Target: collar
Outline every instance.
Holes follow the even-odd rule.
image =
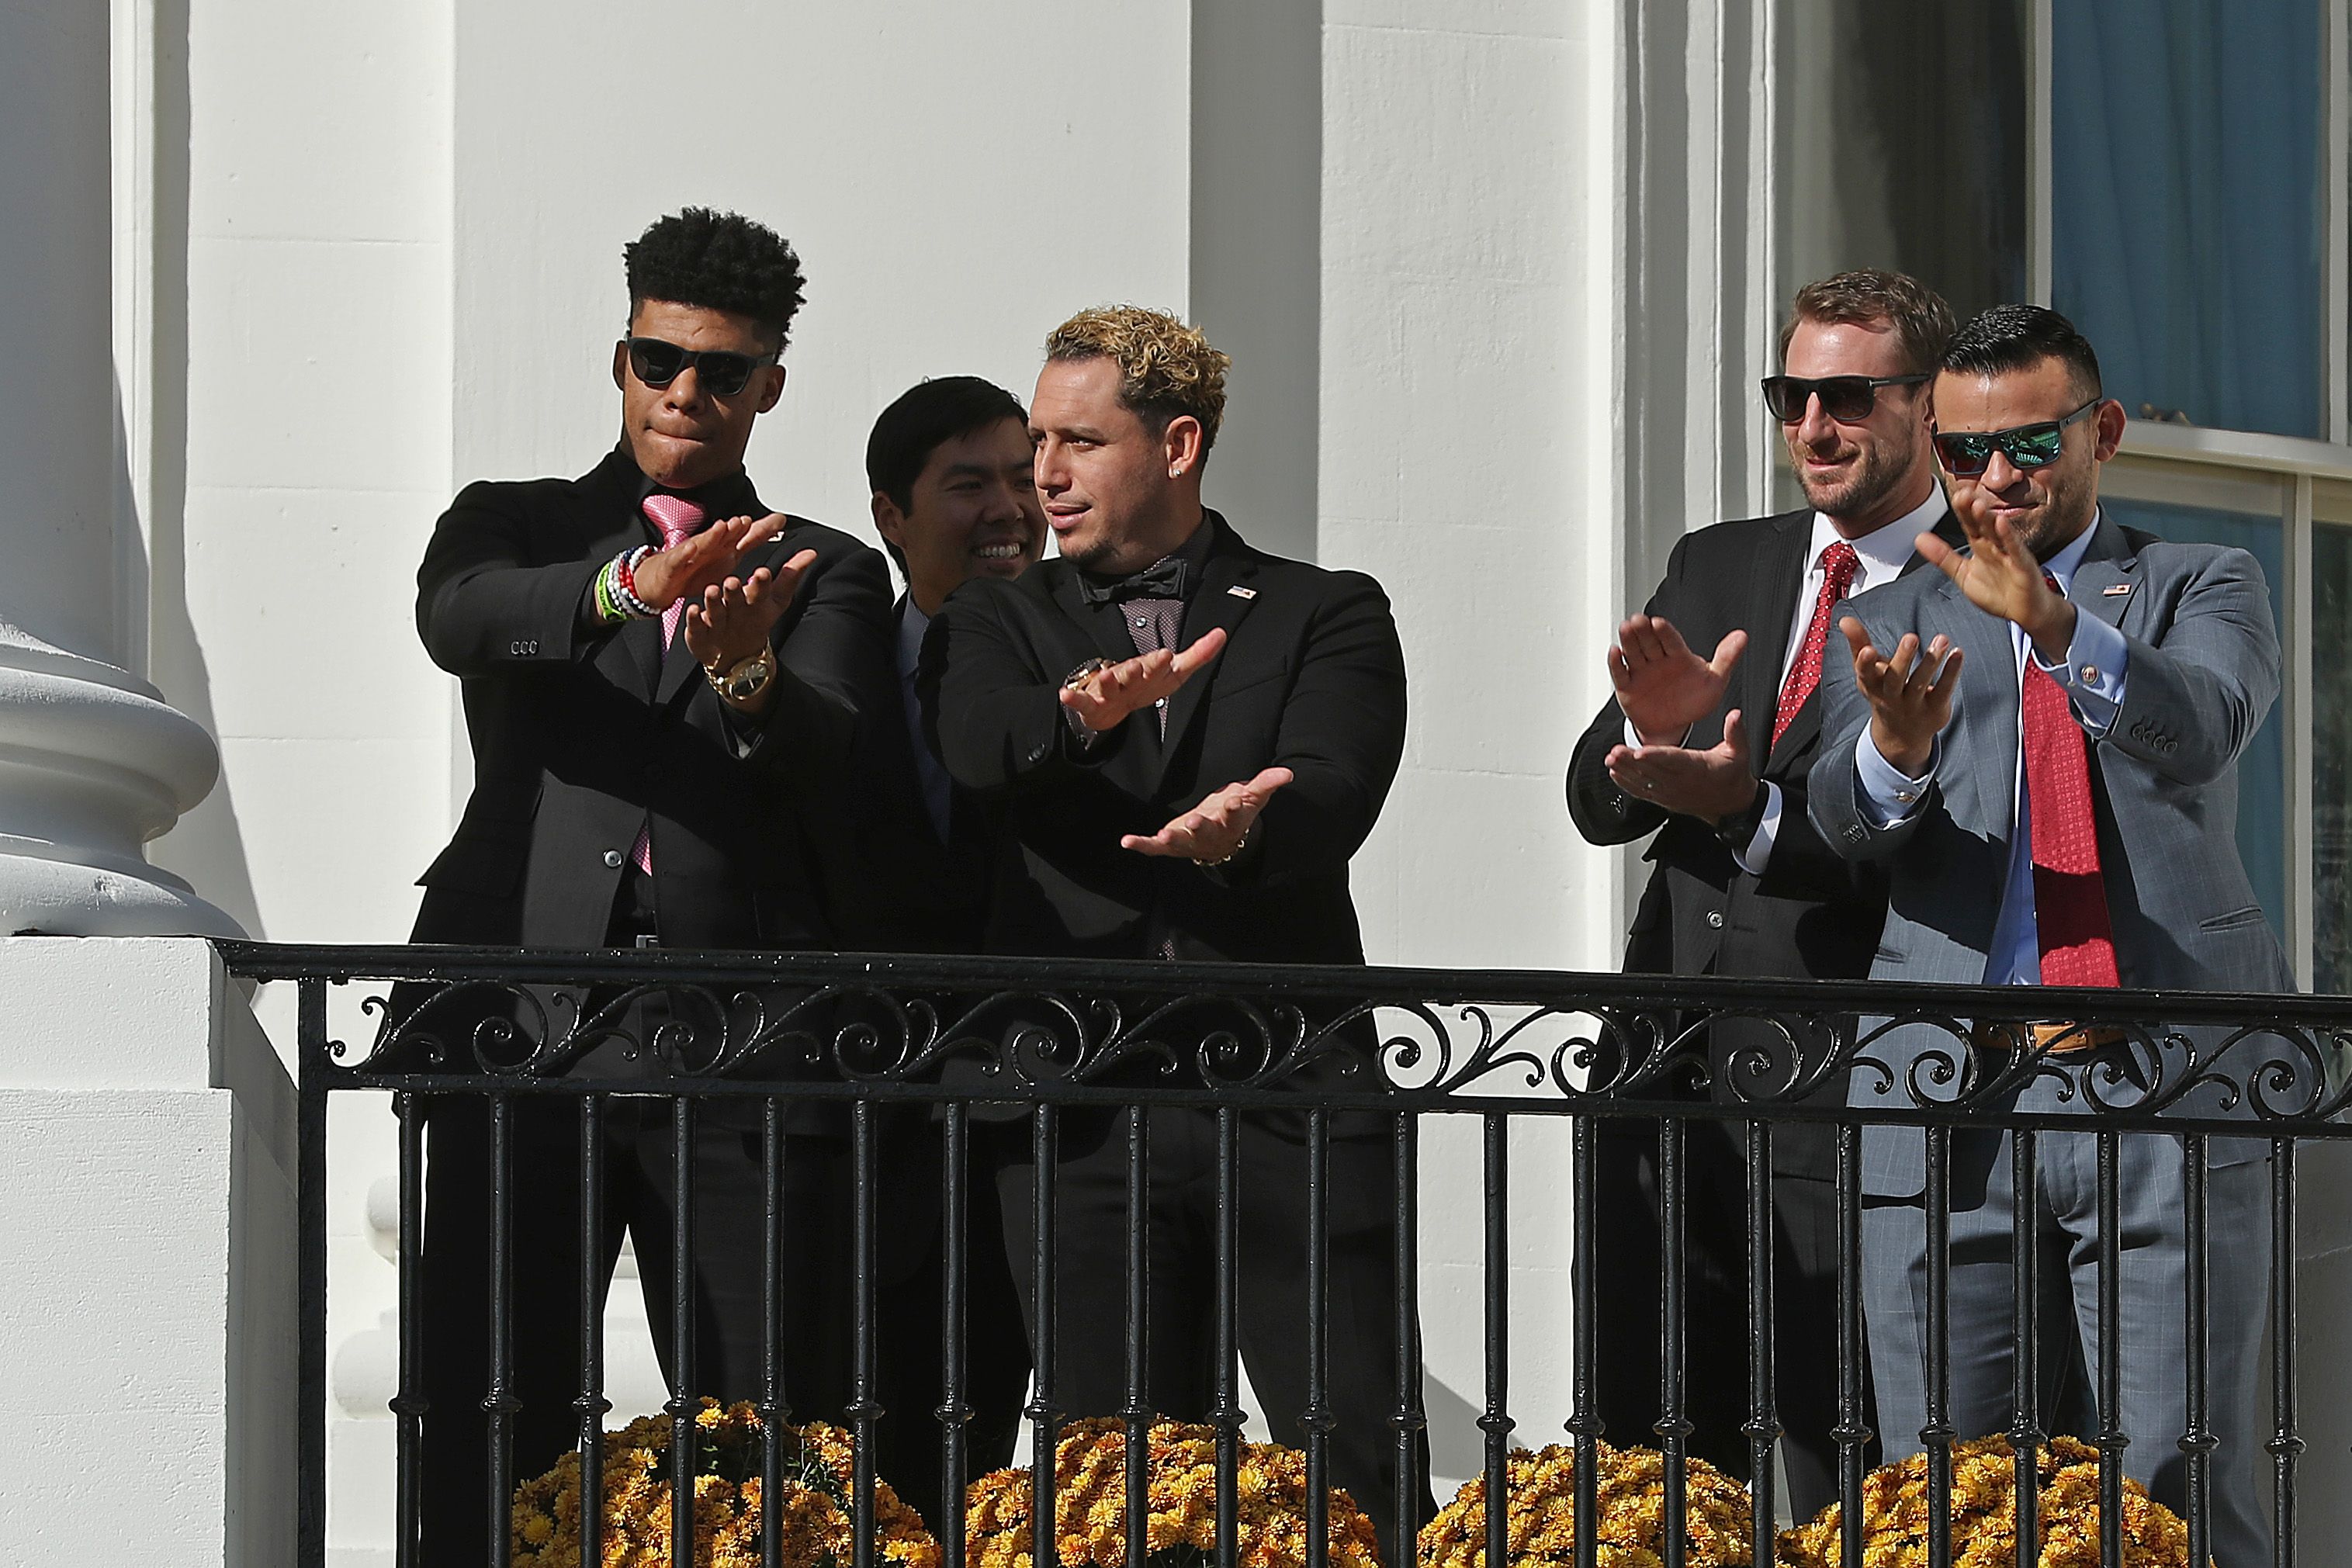
[[[1080,570],[1075,575],[1081,598],[1089,602],[1120,601],[1147,597],[1170,597],[1187,601],[1198,585],[1215,538],[1216,515],[1203,507],[1202,524],[1175,549],[1138,572],[1106,577]],[[1170,577],[1171,566],[1175,587],[1171,592],[1155,582],[1149,590],[1138,587],[1141,580]]]
[[[2055,556],[2043,563],[2043,570],[2057,580],[2061,593],[2071,598],[2071,583],[2100,528],[2102,513],[2095,509],[2094,517],[2078,536]]]
[[[1920,533],[1931,531],[1948,511],[1948,504],[1940,486],[1936,486],[1919,506],[1867,534],[1848,541],[1867,564],[1868,580],[1874,582],[1899,575],[1915,553],[1915,540]],[[1818,571],[1822,552],[1833,542],[1845,538],[1827,516],[1816,510],[1812,517],[1812,531],[1805,567],[1808,573]]]
[[[896,654],[898,672],[902,679],[911,679],[919,664],[925,635],[930,622],[908,594],[899,601]]]
[[[676,490],[658,485],[637,467],[625,440],[616,444],[614,455],[631,486],[630,493],[633,508],[642,513],[644,500],[656,492],[678,496],[701,507],[709,520],[742,516],[763,517],[769,509],[761,504],[745,469],[740,469],[692,489]]]

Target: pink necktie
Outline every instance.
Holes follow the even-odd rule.
[[[698,531],[708,517],[704,509],[695,503],[678,496],[656,493],[647,496],[642,506],[646,515],[661,532],[664,549],[672,549]],[[663,609],[663,644],[666,652],[673,643],[687,603],[682,596]],[[649,816],[632,849],[632,859],[642,874],[651,875],[650,825]]]

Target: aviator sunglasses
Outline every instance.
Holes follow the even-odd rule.
[[[1898,376],[1871,377],[1855,374],[1813,379],[1798,378],[1783,374],[1764,378],[1760,384],[1768,409],[1780,423],[1794,423],[1803,418],[1809,397],[1819,395],[1824,413],[1833,421],[1853,424],[1868,418],[1874,408],[1877,388],[1922,384],[1932,378],[1927,373]]]
[[[2061,454],[2064,429],[2094,412],[2105,401],[2103,396],[2094,398],[2060,419],[2024,424],[1988,433],[1937,433],[1931,437],[1945,471],[1957,477],[1977,477],[1986,471],[1993,450],[2000,449],[2018,470],[2036,469],[2053,463]]]
[[[731,396],[742,391],[756,366],[776,361],[777,354],[756,356],[728,350],[690,350],[663,340],[632,335],[625,340],[632,371],[647,387],[665,388],[689,366],[696,371],[700,390],[717,397]]]

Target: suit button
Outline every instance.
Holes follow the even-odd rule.
[[[2100,672],[2097,666],[2086,664],[2080,668],[2081,678],[2085,682],[2095,684],[2100,679]]]
[[[618,869],[623,863],[625,858],[621,851],[609,849],[603,852],[603,863],[609,869]]]
[[[1706,924],[1710,928],[1720,929],[1724,924],[1724,914],[1720,911],[1709,911],[1706,915]]]

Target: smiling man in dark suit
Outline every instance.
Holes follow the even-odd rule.
[[[461,679],[476,784],[453,841],[425,873],[415,941],[545,946],[824,947],[835,932],[814,875],[812,804],[840,789],[856,743],[860,693],[886,687],[887,571],[878,554],[844,534],[767,508],[742,467],[754,420],[778,402],[786,378],[779,360],[803,288],[798,256],[772,231],[739,215],[694,209],[657,221],[626,251],[630,316],[611,363],[623,414],[620,444],[582,478],[469,485],[437,523],[418,576],[417,625],[435,663]],[[667,1104],[618,1098],[606,1104],[602,1290],[625,1230],[634,1238],[658,1353],[675,1386],[732,1398],[756,1396],[761,1372],[761,1160],[756,1124],[706,1107],[696,1124],[695,1366],[670,1365],[672,1157]],[[489,1386],[490,1151],[485,1107],[453,1099],[432,1111],[425,1204],[424,1538],[428,1563],[482,1562],[497,1525],[482,1400]],[[516,1105],[511,1131],[513,1478],[539,1474],[577,1439],[581,1277],[579,1114],[569,1101]],[[787,1387],[803,1410],[838,1405],[825,1337],[840,1325],[793,1291]],[[787,1214],[823,1231],[822,1159],[787,1146]],[[464,1053],[472,1031],[427,1007],[406,1020]],[[812,1257],[824,1238],[793,1236]]]
[[[1005,820],[991,881],[988,944],[992,952],[1108,957],[1358,963],[1364,957],[1347,865],[1371,829],[1402,758],[1406,703],[1402,653],[1385,596],[1370,578],[1265,555],[1202,501],[1202,471],[1222,417],[1227,358],[1175,317],[1133,307],[1086,311],[1052,332],[1030,413],[1036,483],[1062,553],[1012,581],[976,578],[950,596],[924,661],[940,684],[929,715],[950,774],[995,800]],[[1330,1314],[1331,1474],[1379,1521],[1393,1521],[1392,1157],[1383,1118],[1335,1119],[1329,1180],[1329,1299],[1350,1305]],[[1114,1117],[1066,1116],[1056,1177],[1055,1404],[1077,1415],[1114,1414],[1125,1406],[1127,1153]],[[1209,1112],[1169,1111],[1151,1116],[1149,1402],[1179,1419],[1204,1419],[1212,1398],[1215,1120]],[[1307,1153],[1297,1117],[1244,1118],[1239,1281],[1241,1353],[1280,1441],[1303,1442]],[[1000,1185],[1017,1278],[1030,1289],[1032,1166],[1026,1139],[1009,1139]],[[1354,1040],[1339,1046],[1359,1083],[1379,1080],[1368,1052]],[[1181,1043],[1198,1040],[1172,1018],[1163,1032]]]
[[[1902,275],[1858,270],[1805,286],[1781,338],[1784,371],[1763,383],[1808,507],[1772,517],[1718,524],[1683,538],[1645,611],[1624,622],[1606,659],[1614,692],[1578,744],[1567,779],[1570,814],[1590,842],[1613,845],[1656,834],[1646,857],[1655,865],[1633,922],[1624,961],[1629,971],[1849,979],[1866,975],[1885,914],[1884,878],[1848,866],[1806,821],[1805,780],[1821,739],[1820,674],[1832,607],[1842,598],[1915,569],[1914,538],[1950,522],[1932,456],[1927,382],[1953,326],[1948,307],[1931,289]],[[1836,1495],[1834,1147],[1827,1126],[1786,1124],[1774,1133],[1778,1401],[1793,1512],[1807,1519]],[[1750,1473],[1746,1335],[1737,1328],[1748,1311],[1746,1156],[1725,1123],[1687,1123],[1688,1410],[1693,1450],[1743,1479]],[[1598,1404],[1612,1441],[1646,1443],[1660,1410],[1656,1290],[1660,1256],[1655,1124],[1613,1122],[1601,1141],[1598,1246],[1619,1289],[1603,1304],[1602,1343],[1622,1350],[1601,1365]],[[1723,1024],[1707,1042],[1718,1091],[1734,1053],[1749,1047],[1785,1063],[1788,1047],[1762,1025]]]

